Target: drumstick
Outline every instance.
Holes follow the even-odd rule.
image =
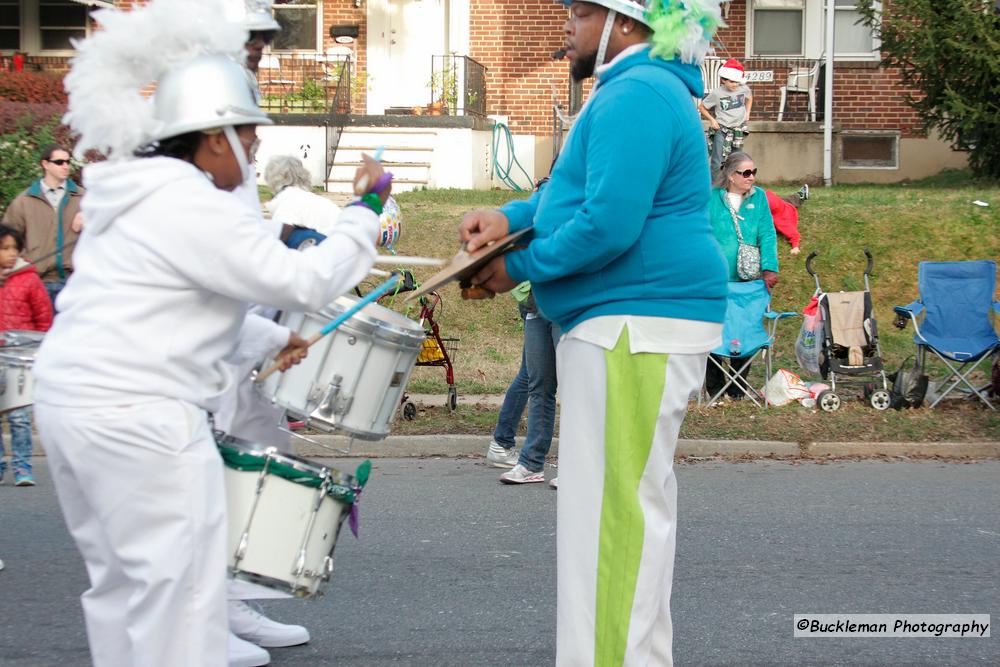
[[[374,290],[360,299],[356,304],[328,323],[318,332],[308,338],[306,348],[310,347],[324,336],[329,334],[363,308],[376,300],[395,286],[401,279],[401,275],[393,273],[391,277],[380,285]],[[254,381],[260,384],[272,374],[280,369],[280,363],[275,362],[272,366],[257,375]]]
[[[375,259],[376,264],[410,265],[423,266],[438,266],[443,265],[446,261],[436,258],[413,256],[415,257],[388,255],[377,255]]]

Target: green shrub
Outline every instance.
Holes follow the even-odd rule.
[[[56,142],[56,136],[59,125],[59,117],[55,116],[46,121],[39,123],[26,122],[0,135],[0,216],[4,212],[11,201],[33,181],[40,177],[39,155],[42,148],[48,144]]]

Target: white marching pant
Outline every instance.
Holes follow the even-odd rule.
[[[91,587],[81,596],[91,653],[95,667],[218,667],[226,664],[228,641],[225,574],[226,516],[222,463],[208,425],[206,413],[189,403],[166,399],[119,407],[72,408],[35,404],[36,423],[46,448],[59,501],[69,530],[85,560]]]
[[[675,548],[677,492],[673,463],[676,442],[691,393],[701,385],[707,354],[631,354],[625,330],[614,350],[565,336],[556,350],[561,399],[557,541],[557,666],[562,667],[671,667],[672,663],[672,627],[669,607]]]

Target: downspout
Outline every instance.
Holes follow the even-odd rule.
[[[833,185],[833,95],[835,16],[835,0],[826,0],[826,18],[824,96],[824,149],[823,172],[824,184],[827,188]]]

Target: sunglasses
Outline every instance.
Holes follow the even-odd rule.
[[[260,40],[265,45],[271,44],[274,40],[276,35],[275,31],[250,31],[248,41]]]
[[[68,159],[56,159],[54,160],[45,160],[48,162],[60,166],[70,164],[71,161]]]
[[[752,176],[756,176],[758,171],[756,167],[755,169],[750,169],[734,172],[740,175],[745,178],[748,178]]]

